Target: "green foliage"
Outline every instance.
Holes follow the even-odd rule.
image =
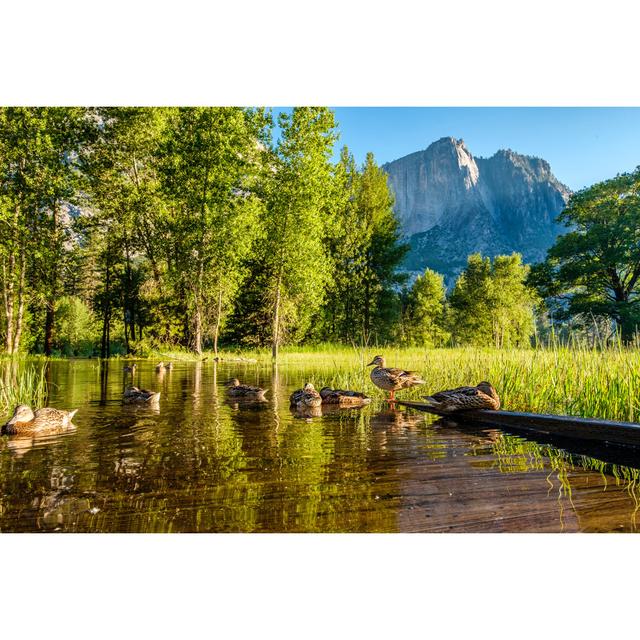
[[[571,230],[558,238],[554,246],[549,250],[547,260],[533,269],[530,278],[530,283],[535,286],[558,318],[577,317],[588,323],[595,317],[605,317],[615,322],[625,341],[630,340],[640,324],[639,286],[640,270],[640,168],[630,174],[622,174],[573,194],[566,208],[559,217]]]
[[[449,322],[453,340],[459,344],[492,345],[499,347],[520,346],[528,344],[533,331],[533,311],[536,300],[534,293],[525,283],[529,267],[523,265],[519,253],[508,256],[497,256],[492,263],[490,257],[483,258],[479,253],[469,256],[467,266],[457,280],[449,299],[451,312]]]
[[[55,348],[64,356],[92,356],[94,345],[98,344],[99,330],[96,319],[88,305],[76,296],[64,296],[57,301],[56,308],[56,326],[54,332],[54,340]]]
[[[407,344],[427,347],[444,346],[450,335],[446,329],[446,292],[443,276],[430,269],[426,269],[423,275],[418,276],[408,292],[403,330],[403,341]]]
[[[330,263],[325,246],[325,238],[332,183],[332,168],[329,160],[335,138],[333,113],[325,107],[294,108],[291,114],[280,114],[279,122],[281,135],[271,159],[273,170],[266,185],[266,207],[264,219],[265,236],[261,246],[260,260],[264,268],[264,299],[271,316],[271,336],[273,356],[276,357],[279,346],[287,338],[296,341],[304,337],[310,329],[311,321],[323,302],[325,288],[331,274]]]

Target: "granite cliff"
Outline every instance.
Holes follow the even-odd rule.
[[[428,148],[383,165],[396,199],[395,209],[411,247],[405,266],[408,270],[417,271],[430,267],[445,274],[449,283],[463,267],[469,254],[478,251],[485,255],[520,252],[526,262],[537,262],[545,257],[546,251],[565,228],[554,221],[566,204],[571,192],[555,178],[546,160],[518,154],[510,150],[501,150],[489,158],[474,158],[462,140],[448,137],[432,143]]]

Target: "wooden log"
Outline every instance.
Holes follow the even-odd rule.
[[[426,403],[403,401],[396,401],[398,404],[437,415],[443,416],[459,423],[468,423],[507,427],[511,430],[556,436],[564,438],[586,440],[619,445],[640,447],[640,424],[579,417],[502,411],[480,410],[449,413],[438,412]]]

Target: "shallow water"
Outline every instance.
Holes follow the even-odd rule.
[[[288,408],[288,395],[307,379],[322,380],[324,371],[288,367],[182,362],[160,377],[152,362],[140,362],[135,383],[162,392],[159,410],[122,406],[120,400],[125,381],[121,362],[111,362],[102,370],[96,361],[61,361],[48,364],[49,406],[79,409],[72,432],[30,440],[0,438],[0,531],[129,532],[302,532],[635,531],[640,521],[640,460],[625,458],[626,465],[574,453],[496,429],[463,427],[409,410],[392,410],[380,401],[360,410],[324,410],[320,417],[298,416]],[[239,403],[225,398],[224,382],[233,377],[269,388],[267,404]]]

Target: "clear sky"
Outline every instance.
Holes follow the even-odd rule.
[[[577,108],[473,107],[434,108],[394,107],[339,107],[334,109],[339,126],[340,138],[336,150],[345,144],[352,150],[358,163],[363,161],[367,151],[373,151],[380,164],[425,148],[433,141],[446,136],[462,138],[473,156],[489,157],[502,148],[509,148],[519,153],[541,157],[549,162],[555,176],[573,191],[620,173],[630,171],[640,164],[640,108]]]

